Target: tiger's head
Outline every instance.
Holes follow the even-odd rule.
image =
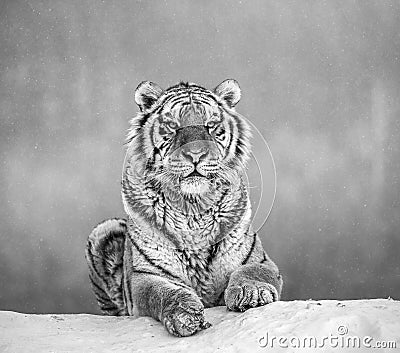
[[[192,83],[180,83],[165,90],[150,81],[142,82],[135,91],[135,100],[141,111],[131,122],[131,128],[128,135],[128,166],[136,168],[136,176],[145,179],[146,186],[151,184],[155,187],[159,187],[176,197],[193,201],[214,193],[221,184],[231,184],[237,182],[237,176],[243,171],[250,154],[249,138],[250,130],[246,120],[235,111],[234,107],[239,102],[241,95],[240,87],[235,80],[230,79],[224,81],[213,90],[209,90]]]

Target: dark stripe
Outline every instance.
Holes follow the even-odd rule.
[[[157,109],[157,113],[161,113],[161,112],[165,107],[168,104],[174,104],[176,100],[177,101],[182,101],[186,96],[187,98],[187,93],[185,93],[178,96],[172,96],[167,99],[160,105],[159,109]]]
[[[138,121],[138,125],[141,129],[143,127],[151,114],[149,113],[145,114],[140,118],[140,120]]]
[[[180,86],[181,87],[175,86],[166,90],[164,94],[164,97],[168,97],[167,98],[175,94],[178,94],[182,92],[186,92],[187,88]]]
[[[212,261],[215,257],[215,256],[218,251],[219,247],[219,243],[215,243],[217,244],[212,245],[209,251],[206,263],[205,273],[206,272],[207,274],[209,266],[211,265]]]
[[[254,249],[257,238],[257,234],[256,233],[252,236],[254,237],[253,242],[249,251],[246,257],[242,262],[242,265],[246,264],[250,257]]]
[[[169,139],[165,141],[162,141],[159,146],[159,150],[163,152],[163,156],[165,156],[170,148],[171,148],[172,145],[170,140]]]
[[[174,94],[169,94],[163,97],[158,106],[151,114],[160,114],[163,109],[164,109],[165,105],[172,102],[176,100],[178,100],[188,96],[188,92],[185,90],[180,91],[182,92],[178,92]]]
[[[265,262],[267,262],[267,258],[265,252],[263,254],[263,260],[261,260],[260,264],[261,262],[261,264]]]
[[[188,101],[188,102],[183,101],[185,102],[183,102],[179,103],[181,102],[174,103],[172,107],[170,109],[172,110],[173,109],[175,105],[180,103],[182,107],[192,104]]]
[[[194,98],[205,99],[207,98],[211,100],[216,103],[218,103],[218,102],[215,96],[211,93],[207,91],[206,92],[202,92],[200,93],[194,92],[195,96]]]
[[[220,303],[224,296],[224,294],[225,290],[223,290],[219,296],[217,300],[217,304]]]
[[[190,91],[196,94],[204,95],[207,96],[212,97],[213,95],[213,93],[209,90],[202,87],[193,85],[194,86],[190,86]]]
[[[160,106],[163,106],[170,101],[175,99],[184,97],[188,95],[188,93],[187,89],[182,89],[171,92],[168,92],[167,94],[163,96],[161,102],[160,101]]]
[[[101,306],[100,304],[100,309],[104,311],[106,311],[118,309],[119,308],[115,305],[109,306]]]
[[[160,270],[162,273],[175,279],[181,281],[181,280],[179,277],[174,275],[170,272],[159,265],[155,263],[147,256],[143,250],[139,248],[139,247],[133,240],[131,236],[129,236],[129,238],[136,249],[146,260],[149,263],[153,266]]]
[[[127,299],[125,296],[126,301],[125,302],[129,313],[128,305],[130,305],[132,309],[133,304],[133,300],[131,292],[131,288],[130,277],[128,277],[130,276],[126,277],[126,291],[125,288],[125,284],[124,287],[124,292],[126,297],[127,295]]]
[[[153,138],[155,134],[155,123],[151,124],[150,128],[146,129],[147,130],[143,132],[146,133],[146,137],[151,141],[151,145],[154,145],[154,141]],[[142,141],[144,145],[144,138]],[[158,130],[158,135],[160,135],[159,132]]]
[[[183,102],[179,100],[179,101],[174,102],[171,106],[170,109],[170,110],[174,109],[175,106],[179,104],[183,105],[182,106],[182,107],[188,105],[190,105],[190,102],[185,102],[185,101]]]
[[[163,104],[164,106],[167,102],[168,103],[172,104],[176,102],[174,101],[181,100],[183,98],[189,98],[189,94],[187,91],[183,91],[185,92],[181,93],[178,95],[171,96],[168,100],[164,101]]]
[[[242,287],[241,288],[242,293],[239,297],[241,298],[237,304],[235,305],[239,308],[243,307],[242,306],[243,301],[247,298],[246,293],[246,287],[244,286]]]
[[[114,262],[114,267],[112,268],[112,272],[110,271],[111,278],[118,286],[118,280],[116,276],[120,273],[117,272],[121,272],[122,273],[123,264],[122,262],[115,265],[115,263]]]
[[[95,256],[92,251],[92,243],[90,242],[88,242],[88,247],[89,247],[88,251],[90,255],[88,261],[90,261],[91,266],[90,270],[91,268],[93,271],[97,276],[99,278],[104,282],[106,283],[105,279],[104,278],[98,271],[92,259]],[[90,275],[90,272],[89,274],[89,278],[91,279],[92,283],[94,283],[93,279]],[[104,260],[104,257],[101,257],[102,260]],[[97,257],[99,257],[98,255]]]
[[[196,103],[210,106],[210,107],[212,106],[212,102],[208,101],[207,101],[203,98],[197,97],[193,99],[193,102]]]
[[[125,316],[126,314],[126,307],[123,308],[118,310],[116,314],[116,316]]]
[[[273,299],[273,301],[278,301],[277,294],[278,293],[274,291],[270,291],[271,295]]]
[[[125,277],[123,272],[123,275],[121,285],[122,294],[123,298],[124,306],[127,310],[127,301],[125,287]]]
[[[123,269],[122,271],[121,282],[120,286],[121,296],[122,296],[123,308],[119,310],[118,314],[121,310],[125,310],[127,307],[126,299],[125,294],[124,285],[125,275]]]
[[[234,136],[233,129],[233,124],[231,120],[228,120],[228,126],[230,131],[229,132],[229,140],[228,144],[226,148],[226,153],[229,154],[231,145],[232,145]]]
[[[133,269],[132,272],[133,272],[141,274],[147,274],[152,275],[159,276],[159,274],[152,272],[144,270],[139,270]]]
[[[110,298],[104,289],[99,286],[96,282],[95,283],[93,279],[89,274],[89,277],[94,288],[98,290],[99,291],[94,293],[99,296],[102,300],[107,301],[111,301]],[[98,293],[99,292],[101,293]]]
[[[98,301],[99,306],[109,305],[112,301],[108,299],[107,300],[103,298],[96,294],[96,291],[94,291],[96,295],[97,303]]]
[[[240,123],[241,122],[237,121],[238,133],[239,137],[238,135],[237,139],[235,152],[235,156],[238,157],[244,154],[243,153],[241,146],[242,148],[244,145],[244,144],[242,140],[240,135],[241,135],[243,128]]]

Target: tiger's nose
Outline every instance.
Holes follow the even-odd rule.
[[[192,161],[192,163],[196,164],[200,162],[201,160],[205,158],[208,153],[208,149],[207,149],[203,147],[197,150],[192,149],[182,150],[182,154],[188,159]]]

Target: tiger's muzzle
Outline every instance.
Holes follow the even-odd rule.
[[[209,190],[210,184],[209,178],[211,174],[217,172],[219,168],[220,158],[220,152],[213,139],[204,125],[185,126],[177,131],[171,153],[168,159],[168,169],[175,174],[180,175],[180,185],[182,192],[190,194],[200,194]]]

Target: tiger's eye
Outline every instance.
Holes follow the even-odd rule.
[[[215,112],[213,113],[212,113],[210,118],[211,120],[206,123],[206,126],[211,129],[215,128],[221,121],[220,115],[216,112]]]
[[[175,130],[180,126],[174,121],[169,121],[168,123],[167,121],[167,126],[171,129]]]

